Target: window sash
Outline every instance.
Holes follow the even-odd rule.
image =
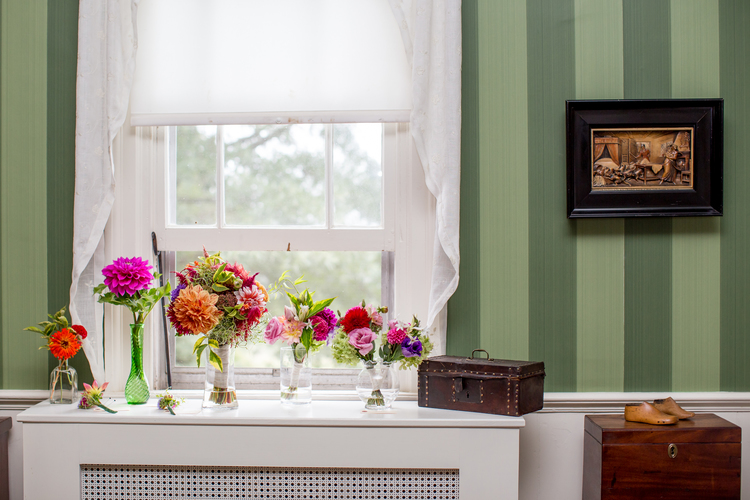
[[[164,210],[158,210],[156,216],[156,232],[160,239],[160,247],[171,250],[188,251],[195,249],[195,241],[212,241],[216,248],[255,250],[326,251],[342,250],[391,252],[395,250],[395,207],[397,203],[397,166],[398,162],[397,141],[397,124],[383,124],[383,152],[381,162],[383,173],[382,182],[381,227],[339,227],[333,225],[333,189],[331,152],[333,147],[332,124],[328,124],[326,130],[326,226],[316,227],[283,226],[277,227],[226,226],[224,219],[223,172],[224,165],[222,131],[222,126],[218,126],[216,143],[217,201],[217,223],[216,227],[204,226],[177,226],[173,218],[176,204],[174,182],[176,170],[176,147],[174,138],[174,127],[168,127],[169,140],[167,150],[160,153],[167,166],[163,176],[156,175],[156,194],[167,193],[158,204]]]

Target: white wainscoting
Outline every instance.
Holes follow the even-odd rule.
[[[750,393],[720,393],[549,393],[545,395],[545,406],[542,411],[524,416],[527,425],[520,430],[520,471],[519,498],[523,500],[542,500],[554,498],[561,500],[580,500],[583,462],[583,419],[585,414],[602,413],[621,413],[625,403],[645,401],[672,396],[687,409],[698,412],[712,412],[740,426],[743,430],[750,429]],[[11,500],[22,500],[23,496],[21,423],[15,421],[10,437]],[[0,391],[0,415],[15,415],[35,402],[47,397],[45,391]],[[750,438],[746,435],[742,445],[744,458],[742,467],[743,499],[750,500]],[[486,498],[494,498],[489,491]]]

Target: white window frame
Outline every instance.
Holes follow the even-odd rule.
[[[393,269],[393,281],[383,293],[392,295],[392,318],[407,320],[414,314],[426,319],[431,278],[435,217],[435,200],[426,187],[423,170],[407,123],[385,124],[383,189],[383,228],[268,228],[250,229],[228,228],[170,228],[166,220],[166,170],[168,159],[164,127],[131,127],[127,118],[114,142],[112,151],[115,168],[115,198],[111,216],[105,231],[105,258],[107,263],[120,256],[137,256],[150,259],[156,270],[156,260],[152,253],[151,232],[156,232],[159,249],[196,251],[196,241],[210,241],[212,247],[239,250],[286,250],[289,244],[292,250],[379,250],[392,253],[392,258],[385,261]],[[113,390],[123,390],[130,366],[128,326],[130,313],[124,308],[105,305],[105,369]],[[164,359],[164,339],[160,311],[155,308],[146,321],[144,368],[155,389],[166,388],[166,363]],[[416,374],[412,371],[402,372],[402,393],[416,393]],[[268,387],[259,380],[274,375],[272,369],[253,369],[257,372],[259,386]],[[353,388],[351,378],[338,386]],[[329,374],[316,370],[317,375],[326,378]],[[335,388],[338,383],[329,380],[330,387]]]

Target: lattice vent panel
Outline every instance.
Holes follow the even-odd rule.
[[[233,499],[284,500],[424,500],[459,500],[459,471],[455,469],[398,469],[218,467],[103,465],[81,465],[81,500]]]

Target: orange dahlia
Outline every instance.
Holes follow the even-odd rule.
[[[51,352],[57,359],[64,360],[68,359],[74,356],[82,346],[77,335],[68,328],[64,328],[50,336],[48,345]]]
[[[179,295],[172,304],[172,314],[175,320],[188,330],[194,334],[205,334],[217,325],[223,314],[216,306],[218,295],[209,293],[197,285],[195,286],[187,286],[185,289],[181,290]]]

